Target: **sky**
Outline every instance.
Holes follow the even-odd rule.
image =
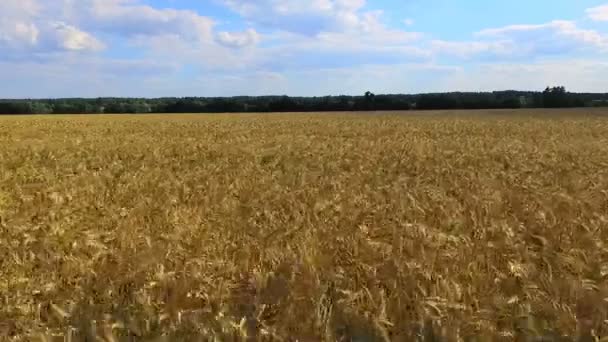
[[[357,95],[369,90],[375,93],[411,93],[452,91],[542,90],[547,86],[562,85],[572,92],[608,92],[608,0],[513,0],[507,1],[457,0],[0,0],[0,98],[96,97],[115,96],[142,97],[189,96],[284,95],[296,96]]]

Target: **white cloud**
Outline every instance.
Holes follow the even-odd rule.
[[[400,63],[431,58],[430,52],[412,44],[422,38],[421,34],[387,27],[382,21],[382,11],[364,11],[366,0],[263,0],[254,2],[241,0],[225,0],[226,4],[241,14],[254,25],[264,25],[264,46],[253,49],[242,49],[258,45],[263,36],[253,28],[242,31],[214,31],[214,19],[199,14],[195,11],[153,7],[140,0],[21,0],[28,6],[18,7],[18,0],[1,0],[6,9],[11,4],[11,13],[21,12],[18,17],[23,19],[19,26],[13,25],[11,31],[3,28],[0,38],[0,46],[22,46],[22,57],[34,58],[45,52],[70,51],[98,51],[104,48],[113,49],[117,45],[136,47],[150,58],[174,60],[201,70],[259,68],[306,68],[332,66],[343,61],[348,65],[367,63]],[[302,28],[310,28],[309,34],[302,34]],[[107,42],[102,42],[99,37],[103,37]]]
[[[382,11],[362,11],[367,0],[259,0],[254,2],[249,0],[222,0],[225,5],[234,10],[249,20],[264,26],[305,35],[315,35],[321,32],[334,31],[352,31],[367,32],[379,29],[383,27],[379,20]]]
[[[73,14],[73,21],[79,21],[84,26],[96,30],[114,33],[125,36],[135,36],[139,35],[148,36],[164,35],[171,34],[187,40],[208,41],[212,39],[212,33],[214,22],[211,18],[203,16],[191,10],[159,9],[143,4],[137,0],[82,0],[78,1],[64,0],[64,10]]]
[[[94,51],[104,49],[104,44],[90,34],[63,22],[57,22],[50,25],[52,26],[55,40],[58,46],[66,50],[75,51],[81,51],[85,50]]]
[[[73,25],[45,16],[44,6],[38,0],[25,0],[21,1],[9,0],[3,0],[0,4],[0,49],[5,57],[15,57],[17,53],[21,59],[44,53],[63,51],[96,51],[104,48],[104,44],[92,35]]]
[[[431,45],[434,51],[438,53],[465,58],[469,58],[477,56],[489,56],[506,58],[537,57],[552,55],[565,55],[584,50],[599,52],[608,51],[608,38],[597,31],[578,27],[576,23],[571,21],[556,20],[544,24],[532,25],[514,25],[497,28],[486,29],[473,34],[477,40],[460,42],[439,40],[432,41]]]
[[[0,4],[0,13],[2,13],[3,17],[16,17],[14,16],[23,17],[30,17],[37,14],[39,12],[40,8],[39,4],[37,0],[3,0]]]
[[[285,0],[281,1],[271,0],[262,0],[254,2],[247,0],[222,0],[225,4],[234,10],[245,16],[252,16],[259,13],[262,10],[270,10],[281,15],[309,15],[313,13],[329,13],[352,12],[356,11],[364,7],[366,0]]]
[[[262,38],[259,33],[252,29],[249,29],[243,32],[228,32],[224,31],[218,33],[217,37],[217,41],[221,44],[230,47],[241,48],[258,44]]]
[[[608,21],[608,4],[600,6],[591,8],[590,8],[586,10],[588,17],[595,21]]]
[[[103,91],[116,91],[115,95],[146,95],[148,90],[158,95],[208,95],[280,93],[318,95],[340,92],[357,94],[369,88],[377,92],[395,92],[469,89],[478,85],[483,89],[537,87],[537,83],[558,84],[561,77],[569,81],[574,88],[586,82],[596,90],[607,85],[599,76],[608,74],[608,67],[597,62],[579,61],[565,73],[558,68],[567,69],[568,61],[583,55],[599,59],[608,49],[608,37],[600,31],[583,27],[574,21],[554,21],[537,25],[514,25],[484,30],[473,34],[469,41],[450,41],[407,30],[415,21],[407,18],[393,27],[388,24],[382,11],[369,9],[367,0],[215,0],[223,3],[241,16],[238,22],[230,23],[232,27],[245,26],[245,30],[217,29],[215,19],[193,10],[157,7],[161,1],[139,0],[0,0],[0,64],[4,63],[0,75],[16,75],[16,70],[32,76],[22,78],[54,95],[75,87],[89,75],[97,82],[91,95],[104,95]],[[130,56],[131,60],[112,60],[95,53],[105,48],[113,52],[128,53],[136,49],[140,57]],[[595,21],[608,20],[608,5],[587,9],[588,16]],[[461,63],[460,59],[469,59],[469,70],[447,65],[434,65],[431,61]],[[146,88],[131,90],[122,78],[132,81],[137,77],[145,80]],[[53,80],[66,80],[64,88],[52,88]],[[48,81],[42,85],[36,83],[36,74],[27,67]],[[563,62],[547,61],[547,57],[560,58]],[[542,75],[537,81],[531,82],[535,74]],[[63,76],[71,71],[82,75]],[[517,81],[518,73],[526,82]],[[176,1],[162,1],[168,6]],[[191,80],[201,74],[200,80]]]
[[[80,50],[84,48],[99,48],[98,40],[92,34],[111,34],[123,37],[173,35],[185,40],[200,42],[213,40],[213,32],[214,20],[190,10],[180,10],[168,8],[160,9],[145,4],[140,0],[16,0],[0,0],[0,37],[5,41],[9,40],[8,35],[13,40],[35,41],[36,35],[36,28],[40,30],[40,35],[51,34],[65,37],[64,47],[71,50]],[[64,23],[58,26],[57,22]],[[48,29],[52,32],[43,32]]]
[[[214,42],[213,26],[214,21],[193,11],[172,9],[159,9],[145,4],[140,0],[0,0],[0,56],[5,58],[37,58],[44,54],[66,51],[93,52],[102,50],[107,46],[98,37],[103,36],[109,39],[111,44],[123,39],[139,39],[170,36],[197,45],[202,45]],[[241,42],[234,36],[234,44]],[[250,35],[249,38],[255,41],[256,37]]]
[[[555,20],[545,24],[535,25],[515,25],[499,28],[480,31],[476,35],[480,37],[498,37],[534,43],[544,43],[548,44],[564,42],[564,41],[582,44],[585,46],[592,46],[602,48],[608,47],[608,39],[596,31],[583,29],[579,28],[574,21]]]
[[[37,44],[39,37],[39,30],[32,22],[15,21],[13,22],[5,22],[0,25],[0,46],[5,45],[12,48],[33,46]]]
[[[388,28],[381,21],[382,11],[361,12],[365,1],[339,0],[291,1],[281,2],[270,0],[255,2],[236,0],[230,0],[227,5],[246,17],[254,27],[264,30],[263,45],[258,44],[263,38],[254,28],[239,32],[221,31],[216,33],[214,41],[201,44],[189,44],[171,36],[159,36],[143,39],[139,37],[134,40],[142,49],[150,49],[163,58],[177,59],[187,64],[193,64],[206,72],[213,70],[239,69],[278,70],[335,66],[341,63],[348,65],[359,65],[367,63],[391,64],[425,60],[431,58],[430,52],[413,44],[424,36],[420,33]],[[289,30],[291,24],[279,27],[273,25],[277,23],[283,24],[291,20],[313,22],[320,18],[337,20],[338,24],[322,26],[313,28],[314,34],[301,34],[302,26],[295,31]],[[266,20],[272,18],[278,20],[269,25],[255,20]],[[242,48],[256,46],[255,50]],[[262,16],[257,14],[269,12]],[[350,24],[342,24],[351,20]]]
[[[374,59],[380,64],[391,64],[430,58],[430,52],[414,43],[424,37],[421,33],[389,28],[383,21],[383,12],[379,10],[365,10],[366,0],[260,0],[255,2],[247,0],[219,0],[258,27],[271,31],[265,37],[265,47],[258,49],[259,57],[255,60],[265,67],[276,68],[308,68],[332,66],[336,63],[343,63],[350,65],[372,63]]]
[[[0,2],[0,48],[25,48],[36,45],[39,37],[39,29],[33,22],[33,17],[37,14],[38,10],[37,3],[33,0],[18,1],[16,0],[4,0]]]

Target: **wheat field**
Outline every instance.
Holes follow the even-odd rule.
[[[0,340],[65,341],[604,341],[608,335],[608,119],[607,112],[586,110],[331,114],[48,116],[0,117]]]

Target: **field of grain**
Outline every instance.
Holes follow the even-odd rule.
[[[56,116],[0,117],[0,339],[51,341],[190,341],[194,340],[339,341],[514,341],[559,341],[597,341],[608,336],[608,117],[599,111],[548,111],[423,113],[124,116]]]

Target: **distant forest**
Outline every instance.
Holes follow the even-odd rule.
[[[88,99],[80,98],[58,99],[40,99],[0,100],[0,114],[65,114],[124,113],[210,113],[233,112],[309,112],[342,111],[405,110],[474,109],[594,107],[608,106],[608,93],[601,94],[587,93],[570,93],[563,87],[548,87],[542,92],[519,91],[471,92],[436,93],[409,95],[378,95],[368,92],[360,96],[291,97],[287,96],[231,97],[211,97],[160,98],[151,99],[141,98],[104,98]]]

